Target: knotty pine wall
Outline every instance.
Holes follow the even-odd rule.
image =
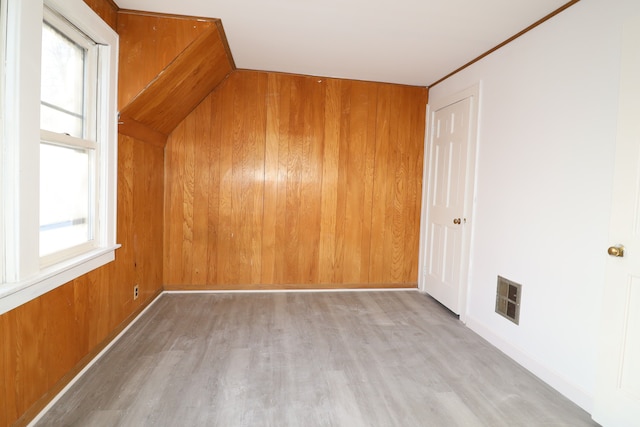
[[[165,232],[164,277],[166,289],[236,289],[362,287],[415,287],[417,283],[418,249],[425,113],[427,94],[426,88],[260,72],[235,71],[178,126],[168,138],[165,156]]]
[[[116,252],[116,260],[17,308],[0,316],[0,426],[24,425],[38,413],[40,409],[145,306],[162,290],[163,171],[164,149],[120,134],[118,144],[118,204],[117,241],[123,245]],[[108,0],[89,0],[90,4],[112,27],[116,27],[116,6]],[[139,284],[140,297],[133,301],[133,284]]]

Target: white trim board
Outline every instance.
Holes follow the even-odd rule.
[[[42,410],[38,414],[34,419],[30,421],[27,427],[33,427],[57,402],[95,363],[114,345],[118,342],[125,333],[162,297],[165,292],[161,292],[115,337],[91,360],[87,364]]]
[[[343,293],[350,292],[398,292],[402,291],[419,292],[419,288],[358,288],[354,289],[344,288],[339,288],[335,289],[282,289],[248,290],[166,290],[162,293],[173,294],[184,294],[188,293],[209,294],[242,294],[247,293],[251,294],[260,293],[320,293],[339,292]]]
[[[528,355],[521,349],[509,343],[495,334],[486,326],[471,316],[466,317],[466,326],[470,329],[531,373],[590,414],[592,413],[594,400],[592,396],[581,388],[574,385],[570,380],[560,373],[549,369],[541,363]]]

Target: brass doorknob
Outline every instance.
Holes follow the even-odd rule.
[[[616,246],[612,246],[608,248],[608,254],[615,257],[623,257],[624,255],[624,246],[622,245],[618,245]]]
[[[457,225],[461,224],[461,219],[459,218],[455,218],[453,221],[453,223]]]

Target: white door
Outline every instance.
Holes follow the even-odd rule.
[[[614,192],[610,233],[610,245],[603,304],[597,388],[593,418],[604,426],[640,426],[640,21],[640,17],[632,20],[625,25],[622,49],[622,64],[614,186]],[[624,246],[624,252],[615,256],[616,246]]]
[[[429,119],[428,156],[429,162],[426,186],[428,190],[423,201],[423,209],[426,209],[426,219],[421,231],[426,235],[421,248],[420,290],[428,293],[456,314],[460,314],[466,302],[466,278],[468,271],[468,256],[470,247],[470,233],[475,157],[475,120],[477,109],[478,87],[471,90],[445,101],[439,106],[435,105]]]

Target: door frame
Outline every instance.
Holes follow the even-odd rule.
[[[419,252],[418,283],[419,292],[426,293],[425,282],[427,274],[427,250],[426,246],[428,229],[429,210],[427,202],[431,196],[431,190],[429,183],[432,176],[431,166],[432,162],[433,118],[438,110],[470,97],[469,134],[466,167],[464,205],[463,216],[466,220],[462,233],[462,250],[460,262],[459,304],[460,310],[460,320],[465,324],[468,309],[467,304],[467,299],[469,284],[469,274],[471,270],[471,254],[476,196],[476,169],[478,154],[479,118],[481,87],[481,81],[472,86],[456,93],[440,97],[434,100],[430,99],[426,109],[426,128],[424,145],[421,211]]]

